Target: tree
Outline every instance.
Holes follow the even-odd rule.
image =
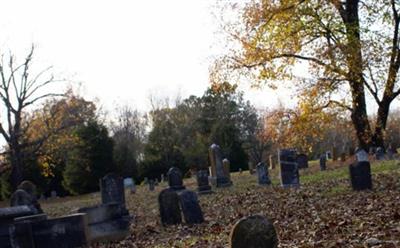
[[[238,13],[236,21],[226,22],[225,27],[240,47],[218,61],[215,67],[221,75],[226,76],[222,71],[229,72],[234,71],[251,75],[254,83],[267,84],[274,88],[277,81],[294,80],[302,91],[317,99],[319,104],[315,108],[338,106],[349,111],[359,144],[363,148],[384,145],[384,136],[391,102],[400,94],[398,83],[398,74],[400,66],[399,31],[400,18],[398,12],[400,2],[393,0],[364,1],[354,0],[287,0],[283,1],[261,0],[254,0],[244,4],[236,2],[231,5]],[[368,92],[378,107],[374,127],[370,124],[367,113],[366,92]],[[293,69],[300,64],[313,76],[313,80],[306,80],[293,73]]]
[[[33,46],[28,55],[23,63],[17,66],[13,55],[9,56],[6,64],[4,55],[0,61],[0,100],[4,109],[5,116],[1,116],[0,128],[0,132],[7,144],[7,149],[4,153],[9,159],[11,169],[10,182],[14,190],[23,179],[22,167],[23,165],[23,159],[29,157],[32,151],[36,151],[39,146],[57,130],[49,132],[33,141],[28,141],[24,139],[24,135],[28,128],[30,123],[23,121],[27,114],[27,109],[42,100],[51,97],[60,96],[50,91],[50,85],[56,81],[52,75],[45,77],[51,68],[50,67],[40,72],[35,76],[31,76],[31,69],[34,49]]]
[[[113,134],[114,148],[114,160],[117,168],[121,175],[128,177],[138,177],[138,165],[143,156],[144,146],[146,139],[146,134],[147,118],[136,110],[134,110],[128,106],[122,106],[117,109],[118,114],[116,122],[112,123],[111,128]]]
[[[113,141],[109,136],[106,127],[97,122],[97,120],[92,120],[77,129],[76,135],[80,142],[78,146],[76,146],[68,152],[68,157],[65,170],[63,174],[64,178],[63,185],[71,194],[79,194],[91,192],[98,190],[99,179],[108,173],[116,171],[113,161]]]

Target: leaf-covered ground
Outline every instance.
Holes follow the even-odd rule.
[[[268,187],[257,186],[255,175],[251,176],[246,170],[241,174],[235,173],[231,176],[234,184],[231,188],[214,189],[214,194],[199,196],[201,206],[205,216],[205,224],[191,226],[184,224],[165,228],[160,225],[157,197],[159,192],[168,185],[162,183],[151,193],[146,186],[140,186],[135,194],[126,193],[127,203],[130,213],[136,217],[131,226],[131,235],[121,242],[104,244],[94,244],[93,247],[227,247],[229,243],[229,234],[234,223],[242,217],[255,214],[262,214],[272,220],[278,233],[281,247],[400,247],[400,163],[396,162],[379,163],[372,164],[374,191],[354,192],[350,189],[347,167],[331,166],[336,168],[322,172],[318,172],[316,167],[302,171],[302,186],[298,189],[282,189],[278,184],[277,177],[278,171],[272,171],[273,181],[276,186]],[[78,207],[92,205],[100,202],[98,193],[84,196],[45,201],[41,204],[48,215],[57,216],[72,212]],[[194,179],[189,179],[184,181],[187,188],[195,190],[196,186]]]

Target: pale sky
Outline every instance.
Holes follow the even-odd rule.
[[[2,53],[10,50],[22,59],[28,51],[32,43],[36,44],[35,63],[43,68],[53,65],[58,76],[77,82],[82,82],[84,87],[84,96],[90,99],[98,98],[107,110],[112,110],[115,105],[128,103],[142,110],[149,110],[148,94],[173,97],[179,93],[183,98],[193,94],[200,96],[208,86],[208,68],[213,56],[221,52],[223,40],[217,39],[218,26],[211,13],[215,0],[116,0],[112,1],[100,0],[0,0],[2,11],[0,17],[0,48]],[[287,92],[267,90],[250,90],[244,85],[245,97],[259,107],[276,105],[279,97],[286,104],[290,101]]]

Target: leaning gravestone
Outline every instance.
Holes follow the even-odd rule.
[[[229,175],[227,175],[223,165],[222,152],[219,146],[215,144],[212,144],[209,149],[209,156],[211,167],[211,178],[215,183],[216,187],[225,187],[233,185],[229,179]]]
[[[167,174],[169,187],[174,190],[181,190],[185,189],[185,186],[183,186],[183,182],[182,175],[181,171],[176,167],[171,167],[168,172]]]
[[[159,209],[160,213],[161,221],[164,226],[169,225],[173,225],[180,224],[182,221],[181,213],[179,203],[179,199],[178,195],[176,191],[170,188],[168,188],[161,191],[158,197]]]
[[[224,170],[224,173],[227,177],[230,183],[232,183],[231,179],[230,170],[230,161],[226,158],[225,157],[222,161]]]
[[[118,203],[125,207],[125,197],[124,186],[122,177],[119,176],[114,173],[109,173],[100,180],[100,186],[102,203],[104,204],[113,203]]]
[[[357,149],[356,154],[357,162],[354,163],[349,166],[350,175],[351,183],[353,190],[363,190],[372,189],[372,185],[371,172],[370,164],[368,160],[368,154],[362,149]]]
[[[209,184],[208,174],[207,170],[198,170],[196,176],[198,177],[196,177],[198,185],[198,193],[200,194],[204,194],[211,193],[211,187]]]
[[[299,174],[297,161],[296,156],[296,151],[292,149],[283,149],[279,151],[280,172],[281,176],[281,183],[283,187],[288,187],[293,186],[297,187],[300,183],[299,178]]]
[[[234,226],[230,234],[230,248],[278,248],[278,239],[275,228],[271,222],[262,216],[256,215],[239,220]]]
[[[203,214],[201,208],[199,204],[197,195],[195,192],[187,190],[178,193],[179,196],[180,204],[186,224],[198,224],[204,222]]]
[[[327,161],[326,156],[326,154],[321,154],[319,160],[320,169],[321,171],[325,171],[326,169],[326,159]]]
[[[385,157],[385,152],[383,148],[382,147],[378,147],[375,152],[375,159],[378,160],[383,160]]]
[[[265,164],[264,162],[261,162],[257,164],[256,169],[257,169],[258,181],[259,185],[267,185],[271,184],[271,182],[268,175],[268,169]]]
[[[297,157],[298,168],[301,169],[308,168],[308,156],[305,154],[298,154]]]

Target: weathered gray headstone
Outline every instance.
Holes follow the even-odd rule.
[[[198,201],[198,198],[196,193],[192,191],[186,190],[178,193],[179,197],[180,203],[185,221],[188,224],[195,224],[202,223],[204,220],[202,211]]]
[[[224,171],[225,176],[227,177],[229,182],[232,184],[230,172],[230,161],[226,158],[225,158],[222,160]]]
[[[229,179],[229,175],[226,174],[226,169],[224,169],[223,161],[222,152],[219,146],[215,144],[212,144],[209,149],[209,156],[211,167],[211,174],[212,180],[215,180],[217,188],[218,187],[225,187],[233,185]]]
[[[199,194],[203,194],[212,193],[210,184],[209,186],[208,174],[207,170],[198,170],[196,175],[198,186],[198,192]]]
[[[297,154],[297,158],[298,168],[301,169],[308,168],[308,156],[305,154],[299,154],[298,156]]]
[[[181,172],[177,167],[171,167],[168,172],[167,175],[168,179],[169,187],[174,190],[181,190],[186,188],[183,185],[182,173]]]
[[[356,154],[356,159],[358,162],[369,161],[368,154],[364,149],[358,148],[356,150],[355,156]]]
[[[278,248],[278,239],[276,231],[272,223],[267,219],[262,216],[256,215],[239,220],[234,226],[230,234],[230,248]]]
[[[161,182],[165,182],[166,181],[165,176],[164,174],[161,174]]]
[[[279,151],[280,172],[281,176],[281,183],[283,187],[288,187],[292,186],[296,187],[300,185],[299,174],[298,166],[296,156],[296,151],[292,149],[283,149]]]
[[[180,224],[182,221],[181,212],[179,204],[179,198],[177,193],[178,192],[172,189],[168,188],[161,191],[158,197],[159,206],[161,221],[163,225],[171,225]]]
[[[383,148],[382,147],[378,147],[376,150],[375,155],[375,159],[377,160],[381,160],[385,159],[385,152]]]
[[[326,156],[326,154],[321,154],[319,160],[320,169],[321,171],[325,171],[326,169],[326,159],[327,161]]]
[[[269,178],[268,172],[268,168],[266,166],[264,162],[261,162],[257,164],[256,169],[257,169],[258,181],[259,185],[267,185],[271,184],[271,182]]]
[[[122,177],[119,176],[113,173],[109,173],[100,180],[100,186],[102,203],[104,204],[113,203],[118,203],[122,205],[123,206],[125,206],[125,194],[123,181]]]
[[[239,170],[239,174],[242,174],[242,168],[239,168],[238,172]]]
[[[51,190],[51,198],[53,198],[53,199],[57,197],[57,193],[54,189],[52,192]]]
[[[148,183],[148,178],[146,177],[144,177],[144,180],[143,182],[146,186]]]

